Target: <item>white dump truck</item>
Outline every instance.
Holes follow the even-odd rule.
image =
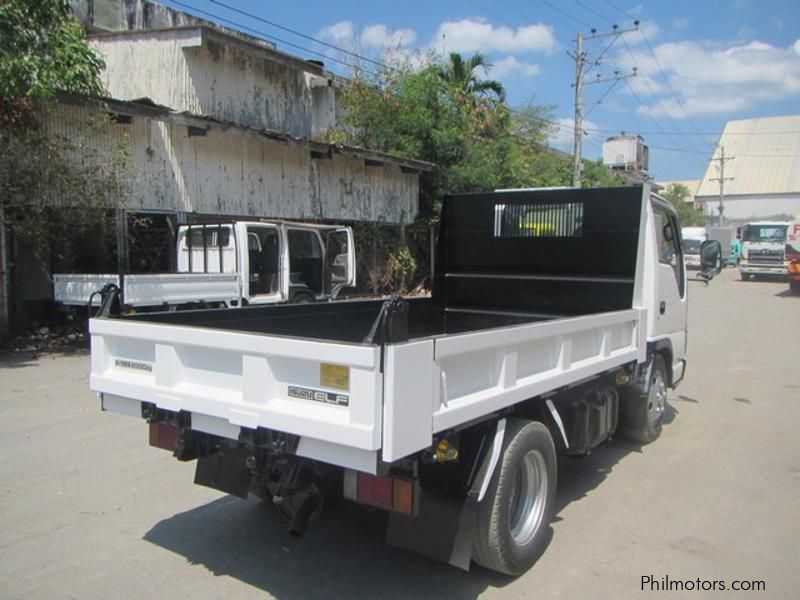
[[[195,483],[244,497],[251,493],[269,500],[290,518],[290,531],[298,535],[331,501],[340,498],[390,511],[387,540],[468,569],[471,561],[512,576],[527,570],[546,547],[555,504],[557,461],[563,455],[584,455],[618,432],[646,444],[660,435],[668,390],[678,385],[687,370],[687,285],[678,220],[672,206],[641,186],[608,189],[526,190],[449,196],[444,200],[433,289],[431,297],[126,315],[114,315],[114,291],[106,295],[98,317],[91,319],[91,388],[100,394],[102,408],[147,420],[151,445],[171,451],[179,461],[197,460]],[[720,244],[711,240],[703,246],[704,274],[711,276],[720,269]]]
[[[356,263],[352,230],[348,227],[297,222],[260,220],[184,225],[178,229],[176,248],[177,272],[148,274],[57,274],[53,275],[55,300],[65,305],[85,306],[90,302],[99,304],[99,291],[109,284],[120,289],[119,302],[127,309],[163,307],[222,305],[233,307],[251,304],[306,303],[337,297],[341,290],[356,285]]]

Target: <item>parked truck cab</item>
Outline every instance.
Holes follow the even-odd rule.
[[[786,236],[789,223],[785,222],[765,222],[749,222],[742,227],[741,248],[739,267],[741,279],[746,281],[761,276],[786,276],[788,269],[785,253]]]
[[[356,264],[353,234],[350,227],[295,222],[262,220],[252,221],[211,222],[181,226],[178,230],[176,246],[176,272],[137,274],[57,274],[53,276],[55,301],[68,305],[85,306],[89,303],[99,304],[99,291],[108,284],[120,290],[119,301],[127,309],[194,308],[221,305],[232,307],[251,305],[290,303],[306,303],[337,298],[343,290],[356,285]]]
[[[306,303],[337,296],[343,288],[355,285],[355,259],[352,230],[346,227],[320,225],[279,221],[239,221],[226,224],[188,225],[180,227],[178,235],[178,273],[236,273],[241,270],[241,294],[245,304],[267,304],[283,302]]]

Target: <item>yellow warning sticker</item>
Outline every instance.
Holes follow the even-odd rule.
[[[349,367],[345,366],[325,363],[320,363],[320,386],[342,390],[349,390]]]

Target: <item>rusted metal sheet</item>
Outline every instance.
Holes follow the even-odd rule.
[[[371,166],[361,157],[334,153],[328,158],[313,158],[308,147],[289,144],[262,136],[238,134],[234,131],[209,130],[203,135],[190,135],[190,127],[142,116],[133,117],[127,124],[115,123],[93,133],[86,125],[91,109],[72,105],[62,105],[47,126],[51,133],[73,139],[85,138],[103,156],[110,157],[124,148],[130,162],[123,177],[129,185],[129,197],[125,207],[134,210],[159,210],[207,214],[274,217],[300,219],[383,221],[389,223],[411,222],[416,215],[419,190],[417,174],[402,172],[399,165],[388,161],[379,166]]]

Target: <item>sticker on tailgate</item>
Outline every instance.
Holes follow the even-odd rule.
[[[349,396],[341,394],[339,394],[295,386],[288,386],[288,397],[314,401],[341,406],[349,406]]]
[[[349,367],[345,366],[326,363],[320,363],[320,386],[346,391],[349,390]]]

